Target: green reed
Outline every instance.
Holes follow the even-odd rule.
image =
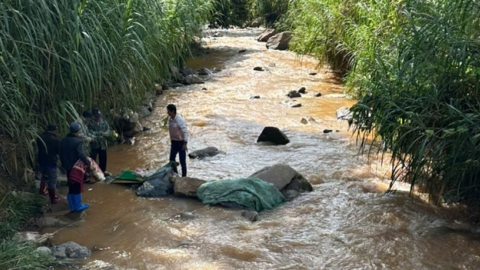
[[[170,67],[181,65],[189,54],[189,48],[194,36],[199,34],[202,26],[211,15],[212,6],[210,1],[190,0],[143,1],[123,0],[106,0],[100,1],[82,0],[60,1],[56,0],[48,1],[5,0],[0,5],[0,77],[0,136],[2,141],[26,147],[23,151],[14,151],[13,156],[9,155],[6,170],[10,172],[17,171],[28,159],[32,159],[34,151],[32,142],[40,129],[50,122],[56,122],[62,132],[66,131],[68,121],[77,117],[77,111],[94,106],[107,110],[124,107],[135,108],[146,92],[152,90],[155,82],[162,83],[170,77]],[[0,155],[9,151],[6,143],[0,150]]]

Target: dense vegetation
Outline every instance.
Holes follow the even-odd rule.
[[[40,129],[50,122],[60,124],[61,131],[65,131],[69,120],[76,117],[76,112],[94,105],[106,110],[124,107],[134,108],[147,91],[152,90],[155,82],[161,83],[170,77],[170,66],[179,66],[189,54],[189,48],[195,35],[198,35],[212,12],[212,2],[197,0],[173,0],[157,1],[111,0],[94,1],[90,0],[37,0],[33,1],[5,0],[0,5],[0,93],[0,158],[9,175],[17,177],[16,172],[21,171],[34,152],[31,143]]]
[[[296,33],[291,48],[297,52],[313,54],[343,74],[351,91],[358,96],[359,102],[353,107],[355,130],[365,148],[368,136],[372,134],[384,142],[383,152],[391,152],[393,173],[392,180],[405,180],[411,183],[424,185],[437,198],[435,202],[440,202],[442,197],[448,202],[462,201],[470,205],[479,204],[480,166],[480,95],[478,83],[480,78],[480,36],[479,2],[464,0],[442,0],[432,1],[410,0],[381,1],[345,0],[340,1],[326,0],[298,0],[290,3],[286,24]]]

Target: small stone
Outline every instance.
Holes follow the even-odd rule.
[[[317,93],[313,95],[316,97],[320,97],[323,95],[321,93]]]
[[[250,97],[250,99],[260,99],[260,96],[257,95],[255,96]]]
[[[288,97],[292,98],[301,97],[301,94],[295,90],[290,91],[287,95]]]
[[[264,71],[266,70],[262,67],[254,67],[253,70],[258,71]]]
[[[205,91],[208,89],[205,87],[204,87],[200,90]]]
[[[306,94],[306,88],[305,87],[301,87],[298,91],[298,93],[305,94]]]
[[[242,53],[246,52],[246,49],[242,49],[238,51],[238,53]]]
[[[243,210],[245,211],[242,211],[241,215],[247,219],[248,220],[252,222],[258,221],[259,220],[259,216],[258,212],[251,210],[252,211],[247,210]]]
[[[302,124],[308,124],[309,121],[305,118],[302,118],[301,121]]]
[[[330,133],[334,131],[330,129],[329,129],[325,129],[324,128],[323,133]]]
[[[49,247],[43,246],[41,246],[36,249],[37,254],[38,253],[44,255],[52,255],[52,251]]]
[[[318,74],[316,72],[312,72],[308,74],[311,75],[313,76]]]
[[[301,103],[297,103],[299,104],[295,104],[290,107],[292,108],[297,108],[302,106]]]

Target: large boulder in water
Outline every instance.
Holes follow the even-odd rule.
[[[299,173],[288,165],[282,164],[274,164],[276,165],[265,167],[251,175],[251,177],[255,177],[270,183],[274,184],[278,190],[280,190],[286,199],[287,200],[291,200],[299,195],[304,192],[309,192],[313,191],[313,188],[309,182]]]
[[[176,177],[171,179],[174,184],[174,193],[176,196],[180,196],[193,197],[197,198],[197,191],[200,186],[206,182],[205,180],[197,179],[198,178],[184,177]]]
[[[277,34],[277,31],[274,29],[266,29],[263,33],[258,36],[257,41],[262,42],[267,42],[269,38]]]
[[[281,131],[276,127],[265,127],[257,140],[257,144],[259,142],[268,142],[279,145],[284,145],[289,143],[290,142],[287,136]]]
[[[287,31],[275,35],[269,38],[266,44],[267,49],[280,50],[287,50],[289,47],[289,43],[292,38],[292,33],[288,31]]]
[[[216,147],[206,147],[206,148],[194,151],[190,153],[189,154],[188,156],[193,159],[196,158],[200,158],[211,157],[216,155],[220,152],[219,151]]]

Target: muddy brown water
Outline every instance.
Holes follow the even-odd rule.
[[[355,102],[341,97],[344,88],[327,69],[316,67],[316,62],[308,58],[299,58],[292,52],[266,50],[265,44],[254,41],[260,30],[221,30],[222,37],[204,39],[209,49],[209,54],[189,60],[188,67],[195,68],[221,68],[202,85],[194,85],[167,91],[158,100],[156,110],[146,123],[153,131],[138,136],[135,145],[120,145],[109,148],[108,170],[116,174],[123,169],[157,167],[167,162],[169,147],[167,130],[161,125],[167,103],[175,103],[187,122],[191,134],[190,151],[213,145],[225,153],[203,160],[188,160],[188,176],[211,180],[245,177],[259,169],[277,163],[286,163],[304,175],[314,185],[314,191],[270,211],[260,213],[260,221],[253,224],[241,217],[239,211],[203,205],[198,201],[173,197],[149,199],[137,197],[133,190],[123,185],[94,184],[86,186],[84,201],[91,204],[84,222],[73,228],[65,228],[55,235],[54,244],[73,241],[97,250],[84,262],[88,269],[100,269],[108,264],[116,265],[118,269],[128,268],[133,269],[480,269],[480,241],[475,231],[462,222],[463,216],[461,210],[437,208],[408,196],[408,189],[399,184],[397,193],[385,195],[388,170],[376,161],[370,161],[358,154],[358,147],[347,129],[347,124],[336,119],[335,110],[342,106],[350,106]],[[292,142],[284,146],[257,145],[256,140],[263,126],[277,126],[284,131]],[[285,97],[286,92],[305,86],[308,93],[294,101]],[[181,212],[193,212],[198,218],[183,221],[169,218]],[[307,124],[300,123],[303,117],[314,118]],[[266,71],[253,71],[254,66],[264,66]],[[324,134],[322,129],[332,129],[340,132]],[[291,103],[302,103],[301,108],[290,108]],[[313,97],[320,91],[323,97]],[[249,99],[258,94],[261,99]],[[318,72],[313,77],[309,72]]]

